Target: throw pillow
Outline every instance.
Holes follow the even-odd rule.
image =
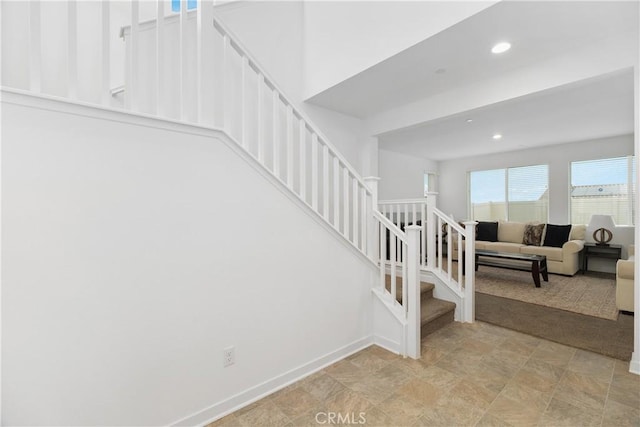
[[[484,241],[497,242],[498,240],[498,222],[487,222],[479,221],[477,227],[476,240]]]
[[[561,225],[547,224],[546,233],[544,241],[543,246],[556,247],[562,247],[564,243],[568,241],[571,229],[571,225]]]
[[[540,246],[542,242],[542,237],[544,230],[546,224],[537,224],[535,225],[531,224],[527,224],[525,227],[524,235],[522,243],[528,245]]]

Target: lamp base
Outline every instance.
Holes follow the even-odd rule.
[[[596,242],[597,247],[598,246],[602,246],[606,247],[611,246],[609,245],[611,244],[607,243]]]

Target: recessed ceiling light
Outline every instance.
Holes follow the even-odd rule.
[[[493,137],[493,139],[498,140],[502,138],[502,135],[500,134],[494,134]]]
[[[466,119],[466,122],[469,123],[473,122],[473,119],[469,118],[470,119]]]
[[[511,48],[511,44],[507,42],[500,42],[493,46],[491,50],[492,53],[497,54],[503,53],[507,51]]]

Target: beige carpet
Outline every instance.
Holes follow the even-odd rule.
[[[572,277],[549,274],[549,282],[541,281],[541,288],[535,288],[531,273],[490,267],[480,266],[476,276],[476,291],[482,293],[583,314],[611,320],[616,320],[618,316],[618,311],[615,305],[615,279],[613,275],[590,274],[584,275],[579,273]]]

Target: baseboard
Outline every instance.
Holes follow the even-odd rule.
[[[640,375],[640,355],[639,353],[634,351],[632,354],[632,357],[630,363],[629,372],[639,375]]]
[[[397,342],[381,336],[375,335],[373,337],[373,344],[383,348],[395,354],[400,354],[401,345]]]
[[[172,426],[201,426],[210,423],[269,395],[287,386],[308,376],[373,344],[375,339],[370,336],[358,340],[326,355],[264,382],[224,400],[170,424]]]

